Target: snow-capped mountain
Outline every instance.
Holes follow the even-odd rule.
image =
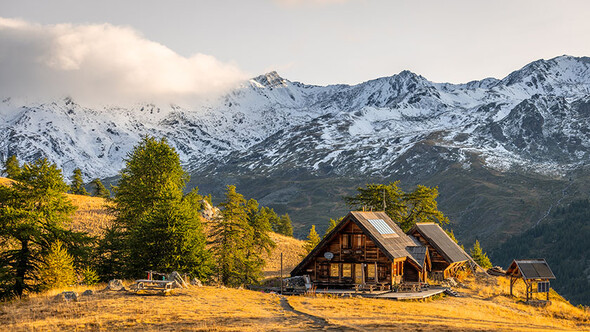
[[[235,172],[271,173],[284,167],[305,169],[312,173],[347,175],[388,175],[410,167],[416,163],[428,164],[427,160],[420,161],[420,154],[408,155],[417,145],[426,143],[439,149],[442,157],[470,167],[469,154],[476,153],[487,167],[504,170],[514,166],[529,168],[537,172],[563,172],[585,163],[590,154],[590,58],[561,57],[536,61],[500,80],[491,78],[462,84],[435,83],[408,71],[355,85],[313,86],[287,80],[273,72],[253,78],[220,98],[189,108],[172,105],[160,106],[151,104],[128,107],[86,108],[69,98],[49,103],[23,104],[7,98],[0,105],[0,160],[15,153],[21,161],[30,161],[44,155],[63,168],[66,175],[78,166],[88,178],[113,176],[123,167],[125,156],[144,135],[166,137],[177,150],[189,171],[232,167]]]

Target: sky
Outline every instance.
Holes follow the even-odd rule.
[[[434,82],[462,83],[489,77],[501,78],[534,60],[562,55],[589,56],[590,1],[566,0],[561,1],[525,0],[514,1],[440,0],[425,1],[373,0],[271,0],[227,1],[171,0],[167,1],[137,0],[56,0],[48,1],[18,0],[0,0],[0,96],[27,94],[44,96],[72,94],[88,99],[121,98],[137,99],[159,96],[170,99],[219,93],[248,78],[273,70],[289,80],[321,85],[345,83],[353,84],[410,70]]]

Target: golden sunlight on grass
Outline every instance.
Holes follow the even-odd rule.
[[[289,302],[296,310],[322,317],[334,324],[347,326],[363,330],[387,330],[391,329],[432,331],[445,330],[461,331],[484,330],[544,331],[568,330],[575,331],[590,330],[590,319],[588,313],[569,304],[555,294],[551,298],[552,304],[546,307],[535,307],[523,303],[517,298],[508,297],[508,279],[492,277],[483,281],[466,280],[458,291],[465,296],[459,298],[449,297],[420,301],[396,301],[376,299],[356,298],[345,299],[329,297],[292,297]]]
[[[0,325],[6,330],[67,330],[90,329],[110,330],[119,329],[146,330],[204,330],[227,331],[308,330],[308,322],[299,320],[296,314],[285,310],[281,307],[279,296],[246,290],[210,287],[194,287],[189,289],[177,290],[168,296],[156,295],[139,295],[123,292],[101,292],[88,297],[82,297],[79,302],[59,303],[53,300],[53,293],[0,305]]]
[[[68,194],[68,196],[74,205],[78,207],[72,219],[71,228],[72,230],[86,232],[94,236],[99,236],[112,222],[114,218],[112,214],[106,209],[107,201],[103,198],[79,195]]]
[[[7,178],[1,177],[0,178],[0,185],[3,185],[8,186],[14,182],[15,181]]]
[[[264,277],[278,277],[280,274],[280,256],[283,252],[283,276],[288,277],[291,271],[301,260],[306,251],[303,248],[303,241],[290,237],[271,232],[269,233],[271,238],[277,245],[272,251],[270,255],[266,257],[266,264],[264,268]]]

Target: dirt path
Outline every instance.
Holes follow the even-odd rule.
[[[314,330],[323,331],[358,331],[360,330],[351,327],[339,325],[334,324],[329,322],[324,318],[305,313],[294,309],[292,305],[288,302],[288,297],[282,296],[280,303],[282,308],[287,311],[291,312],[311,321],[312,322],[311,326]]]

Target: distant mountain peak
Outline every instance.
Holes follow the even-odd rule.
[[[284,87],[288,81],[280,76],[276,71],[272,71],[254,78],[252,80],[266,87],[270,88],[282,86]]]

